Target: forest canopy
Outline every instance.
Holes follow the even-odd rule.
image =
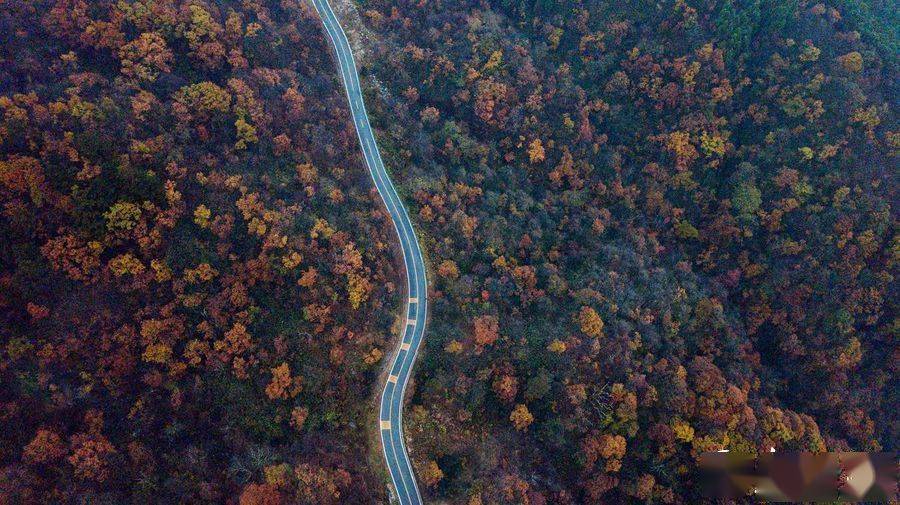
[[[897,119],[897,10],[890,2],[828,1],[537,1],[370,1],[359,3],[359,46],[375,48],[365,64],[374,84],[369,91],[392,166],[415,206],[435,273],[431,322],[407,422],[411,449],[419,473],[439,476],[426,481],[429,500],[457,503],[696,503],[705,497],[697,483],[696,461],[702,451],[876,451],[897,449],[897,270],[900,248],[895,209],[900,138]]]
[[[393,338],[392,325],[403,279],[393,260],[393,230],[362,167],[344,96],[312,7],[298,2],[264,2],[16,0],[0,3],[0,305],[0,499],[0,503],[182,503],[371,502],[385,500],[387,490],[368,464],[370,408],[383,356]]]
[[[695,463],[703,451],[889,451],[898,449],[898,296],[897,168],[900,148],[897,8],[884,0],[622,0],[332,0],[356,52],[367,107],[388,170],[409,210],[429,267],[429,322],[403,412],[407,445],[425,501],[469,504],[696,503],[703,499]],[[382,369],[395,345],[405,280],[395,232],[365,169],[330,46],[313,7],[302,0],[0,0],[0,425],[0,503],[92,502],[291,503],[386,503],[390,494],[373,425]]]

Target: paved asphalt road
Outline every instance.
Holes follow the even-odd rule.
[[[345,34],[337,18],[327,0],[312,0],[334,47],[341,74],[365,160],[376,187],[390,215],[398,235],[403,254],[406,271],[408,294],[406,308],[406,319],[403,324],[401,344],[394,357],[381,399],[379,411],[379,424],[384,456],[400,504],[418,504],[422,502],[410,461],[407,454],[402,431],[402,411],[404,394],[425,329],[427,304],[427,282],[422,252],[407,212],[394,187],[385,169],[369,122],[362,95],[354,58]]]

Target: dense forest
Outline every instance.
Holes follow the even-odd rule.
[[[0,504],[57,503],[212,503],[235,502],[370,503],[386,499],[387,489],[369,466],[371,407],[382,360],[393,341],[392,325],[402,297],[402,268],[396,268],[393,230],[362,165],[344,94],[313,8],[300,2],[0,1],[0,356]]]
[[[697,484],[696,457],[707,450],[897,450],[898,438],[897,270],[900,254],[896,207],[899,153],[896,3],[849,1],[628,1],[562,0],[403,1],[367,0],[344,15],[366,25],[355,43],[371,51],[364,63],[374,111],[393,170],[414,206],[434,273],[431,320],[407,415],[409,448],[430,500],[457,503],[697,503],[705,496]]]
[[[897,230],[898,102],[898,11],[884,0],[621,0],[332,0],[354,44],[370,111],[387,167],[410,211],[430,265],[430,319],[404,416],[407,442],[426,501],[468,504],[698,503],[696,460],[704,450],[898,450],[898,273],[900,241]],[[301,0],[0,0],[0,426],[0,503],[385,503],[389,494],[373,426],[384,356],[394,349],[405,280],[393,229],[364,167],[330,47],[311,5]]]

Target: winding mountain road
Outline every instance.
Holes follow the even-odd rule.
[[[385,460],[399,501],[402,505],[423,503],[403,439],[402,424],[403,397],[425,329],[427,305],[427,280],[422,252],[407,212],[386,171],[380,155],[364,104],[354,57],[344,31],[327,0],[311,0],[321,19],[334,48],[341,75],[350,105],[352,116],[369,172],[391,218],[398,235],[405,263],[408,293],[401,341],[393,360],[381,398],[379,410],[379,428]]]

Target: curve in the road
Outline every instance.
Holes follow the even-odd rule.
[[[392,363],[379,406],[379,428],[384,456],[400,504],[420,504],[422,500],[404,442],[402,430],[403,399],[417,353],[424,334],[427,308],[427,280],[422,252],[406,209],[399,197],[384,167],[366,111],[353,54],[344,31],[327,0],[311,0],[333,45],[355,126],[369,172],[391,218],[400,241],[407,277],[407,301],[401,341]]]

